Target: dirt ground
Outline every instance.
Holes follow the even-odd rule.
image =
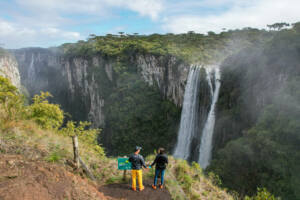
[[[153,190],[151,186],[153,180],[144,180],[145,190],[133,192],[130,188],[130,182],[126,183],[105,185],[97,189],[97,185],[84,178],[83,178],[68,171],[62,166],[46,162],[42,160],[31,160],[20,155],[0,154],[0,200],[92,200],[96,199],[107,200],[121,199],[136,200],[171,200],[171,197],[167,189],[161,189]]]
[[[0,199],[3,200],[71,200],[69,199],[78,200],[86,200],[99,199],[104,200],[113,198],[106,197],[95,188],[97,187],[88,181],[88,180],[75,175],[70,172],[66,171],[63,167],[43,161],[33,161],[25,158],[19,155],[0,154]]]
[[[132,191],[130,188],[130,183],[116,184],[112,184],[103,186],[99,188],[100,192],[104,194],[106,196],[112,197],[117,199],[136,200],[171,200],[171,196],[166,188],[153,190],[151,186],[153,184],[152,180],[144,180],[144,182],[145,190],[141,191]]]

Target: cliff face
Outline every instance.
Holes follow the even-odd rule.
[[[110,86],[112,83],[112,69],[111,64],[107,61],[100,57],[94,57],[90,59],[80,57],[68,58],[62,58],[61,63],[62,76],[66,80],[67,92],[70,99],[68,100],[70,104],[67,110],[75,117],[79,120],[87,120],[92,122],[93,126],[98,127],[103,127],[105,120],[104,108],[105,102],[105,98],[107,94],[105,90],[105,86],[111,87]],[[103,83],[103,79],[106,79],[106,83]]]
[[[19,70],[18,69],[18,64],[14,57],[11,55],[7,54],[5,55],[0,55],[0,75],[1,75],[9,79],[12,83],[14,85],[18,88],[20,89],[21,87]]]
[[[57,49],[28,48],[13,51],[19,64],[22,84],[27,88],[31,96],[41,91],[49,91],[55,98],[51,101],[61,104],[64,110],[72,115],[72,118],[76,120],[87,120],[92,122],[95,127],[103,127],[105,123],[105,113],[104,115],[105,100],[118,83],[118,78],[113,67],[117,65],[117,59],[109,58],[100,55],[96,55],[91,57],[69,57],[65,55]],[[151,86],[159,87],[158,88],[162,97],[171,101],[179,107],[182,105],[185,85],[190,66],[172,56],[135,55],[131,60],[129,64],[135,67],[135,70],[145,82]]]
[[[61,85],[59,84],[61,80],[61,76],[60,57],[58,51],[57,53],[48,49],[36,48],[27,48],[25,49],[15,50],[11,52],[15,55],[18,64],[21,77],[21,82],[28,91],[31,97],[32,95],[37,94],[41,91],[49,91],[54,94],[56,94],[59,92],[55,89],[59,89]]]
[[[182,106],[184,94],[185,87],[189,70],[189,66],[185,63],[181,62],[174,57],[170,57],[166,58],[162,56],[156,57],[152,55],[138,55],[136,61],[139,72],[144,80],[150,85],[157,85],[162,95],[166,98],[170,100],[178,106]]]

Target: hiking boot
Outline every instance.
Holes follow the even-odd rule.
[[[159,187],[161,189],[163,189],[163,185],[160,184]]]
[[[136,191],[136,188],[130,188],[134,191]]]
[[[143,187],[138,190],[141,191],[142,191],[146,188]]]
[[[155,190],[158,188],[154,185],[152,185],[152,188]]]

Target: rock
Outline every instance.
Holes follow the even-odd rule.
[[[188,74],[190,66],[175,57],[171,56],[166,57],[164,56],[156,56],[147,54],[149,55],[138,55],[136,61],[139,72],[144,80],[150,85],[157,85],[161,93],[165,98],[170,100],[178,106],[182,106],[185,87]]]
[[[116,83],[113,67],[117,64],[116,58],[108,58],[101,55],[96,55],[90,58],[83,56],[70,57],[65,55],[58,49],[54,51],[53,49],[33,48],[13,50],[13,52],[19,64],[22,84],[27,88],[31,96],[42,91],[49,91],[54,97],[52,101],[61,105],[64,110],[72,115],[73,120],[84,120],[91,121],[94,127],[104,127],[105,121],[105,116],[104,112],[105,106],[105,99],[109,94],[109,90],[112,90]],[[156,56],[149,54],[144,55],[136,54],[130,59],[130,63],[137,67],[138,74],[150,85],[154,85],[158,86],[160,92],[163,97],[170,100],[179,107],[182,105],[186,81],[189,70],[189,65],[173,56]]]
[[[12,160],[8,160],[7,163],[8,165],[13,166],[15,165],[15,162]]]
[[[9,79],[15,87],[16,86],[19,90],[21,87],[20,76],[18,68],[18,64],[16,60],[12,55],[8,54],[7,55],[1,56],[0,57],[0,75],[5,77]]]

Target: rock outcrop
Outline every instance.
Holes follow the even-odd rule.
[[[21,89],[20,74],[18,68],[18,64],[15,58],[11,55],[7,53],[7,54],[4,55],[0,55],[0,75],[1,75],[9,79],[12,83],[14,85],[18,88]]]
[[[167,57],[163,56],[143,55],[138,55],[136,61],[139,72],[144,80],[150,85],[157,85],[162,95],[166,98],[170,100],[178,106],[182,106],[184,94],[185,87],[189,70],[189,65],[179,60],[175,57],[171,56]]]

